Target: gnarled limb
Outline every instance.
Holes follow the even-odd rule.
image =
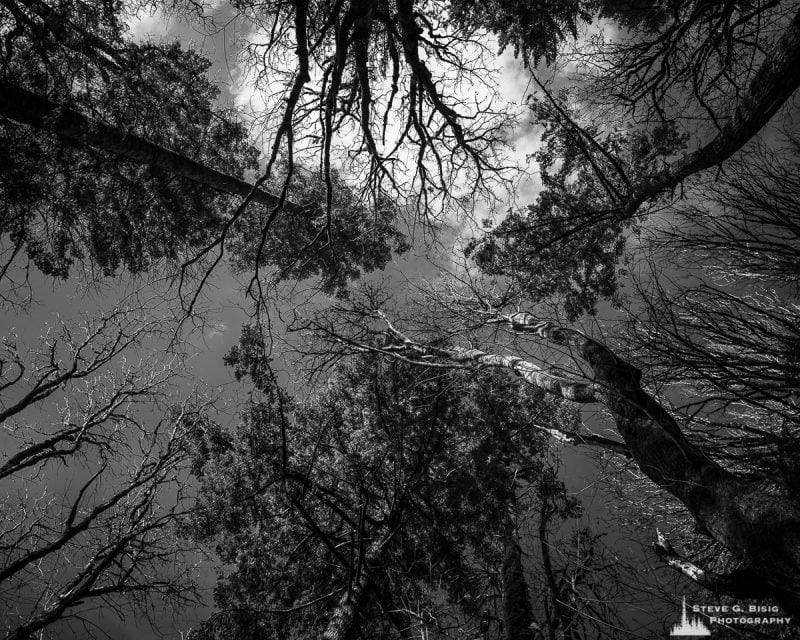
[[[412,340],[394,328],[383,313],[378,314],[386,321],[389,335],[395,344],[382,349],[388,353],[398,350],[413,354],[420,358],[439,358],[458,363],[473,363],[486,366],[505,368],[510,370],[527,382],[548,392],[572,401],[582,403],[596,402],[599,398],[593,385],[589,383],[578,381],[546,371],[535,364],[516,356],[493,354],[476,349],[469,349],[457,347],[447,349],[420,344]]]
[[[551,427],[534,424],[533,427],[549,435],[560,442],[577,446],[584,445],[597,447],[625,455],[630,459],[631,455],[629,448],[622,442],[590,433],[586,434],[582,434],[577,432],[571,432]]]
[[[661,531],[657,529],[657,541],[653,545],[654,550],[666,564],[704,588],[720,595],[727,595],[739,598],[762,598],[769,595],[768,588],[758,576],[750,569],[738,569],[728,574],[722,574],[706,570],[684,558],[675,550]]]

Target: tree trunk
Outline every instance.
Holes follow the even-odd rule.
[[[357,615],[362,605],[365,591],[370,579],[363,573],[353,584],[350,590],[343,595],[336,607],[322,636],[322,640],[345,640],[349,637]]]
[[[0,81],[0,115],[15,121],[56,135],[70,142],[92,147],[130,161],[151,166],[223,193],[245,198],[252,193],[252,200],[274,208],[279,202],[278,196],[257,188],[243,180],[216,170],[136,135],[90,118],[73,109],[55,104],[45,98],[17,86]],[[282,209],[295,212],[303,208],[285,201]]]
[[[744,480],[722,468],[686,439],[672,416],[652,397],[641,388],[639,371],[619,358],[603,345],[579,332],[549,323],[537,322],[531,314],[519,313],[507,318],[515,329],[536,334],[559,344],[574,347],[593,372],[598,389],[633,457],[643,472],[658,485],[677,497],[687,508],[703,531],[726,547],[763,581],[770,593],[790,613],[800,616],[800,511],[795,503],[778,494],[766,491],[755,483]]]
[[[528,590],[524,575],[521,549],[515,537],[513,523],[507,518],[503,541],[504,545],[504,557],[502,571],[503,597],[504,631],[504,640],[533,640],[534,636],[531,626],[534,621]]]
[[[327,626],[322,636],[322,640],[346,640],[350,637],[355,625],[356,619],[364,604],[367,590],[370,585],[370,579],[368,573],[369,568],[379,564],[383,550],[384,539],[380,536],[370,546],[364,557],[364,561],[360,563],[360,573],[355,578],[350,586],[349,590],[345,591],[330,618]]]

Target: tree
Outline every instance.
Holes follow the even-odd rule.
[[[776,123],[800,81],[800,13],[792,2],[572,2],[568,3],[448,2],[236,3],[237,11],[266,35],[246,48],[260,85],[275,96],[262,116],[271,136],[265,164],[253,186],[242,179],[253,158],[233,117],[220,126],[223,154],[192,147],[204,135],[195,124],[214,122],[210,83],[187,89],[204,71],[200,58],[174,48],[126,45],[112,14],[66,16],[41,3],[3,1],[5,84],[30,108],[0,105],[17,123],[7,165],[40,171],[33,159],[53,148],[50,175],[72,175],[59,156],[62,141],[82,144],[80,154],[124,157],[123,179],[137,157],[203,198],[206,187],[245,199],[209,207],[196,235],[150,254],[184,258],[182,275],[199,266],[200,286],[230,249],[237,269],[255,271],[249,291],[260,304],[266,266],[282,278],[320,276],[326,293],[341,293],[361,272],[382,267],[406,244],[394,227],[406,205],[431,222],[445,205],[464,206],[506,177],[497,154],[510,119],[474,93],[485,68],[469,59],[487,29],[523,57],[538,89],[529,106],[543,139],[535,155],[543,187],[534,205],[510,215],[469,245],[468,255],[490,283],[489,292],[467,285],[426,317],[399,318],[374,299],[339,302],[304,325],[327,342],[316,355],[323,361],[360,353],[361,365],[339,370],[326,394],[298,402],[276,388],[262,345],[235,356],[267,398],[250,408],[239,431],[232,434],[199,417],[195,422],[207,507],[194,527],[210,539],[227,535],[222,551],[238,568],[218,590],[224,609],[200,634],[325,633],[339,637],[362,625],[377,636],[435,627],[434,611],[491,635],[500,629],[498,607],[488,613],[467,576],[477,561],[505,560],[500,586],[483,581],[508,602],[502,631],[525,638],[538,611],[525,606],[523,550],[504,464],[483,475],[475,469],[442,467],[463,480],[458,489],[418,472],[419,456],[435,462],[450,443],[420,433],[450,433],[449,411],[471,428],[485,418],[476,381],[459,381],[466,394],[451,394],[446,382],[457,371],[502,370],[567,402],[602,406],[615,427],[603,433],[574,421],[528,422],[528,432],[625,456],[657,487],[687,508],[687,522],[731,558],[729,572],[716,571],[680,554],[666,536],[656,534],[656,550],[669,566],[716,593],[773,598],[793,613],[800,610],[800,523],[796,491],[797,353],[795,148],[754,161],[757,135],[776,137]],[[547,591],[547,632],[586,633],[572,607],[580,590],[562,579],[548,552],[548,523],[569,506],[555,489],[540,495],[539,532]],[[40,250],[28,225],[24,242],[12,235],[11,258],[25,250],[53,273],[62,273],[88,234],[75,223],[86,211],[84,187],[58,200],[77,203],[64,235],[43,230],[59,250]],[[398,441],[364,405],[408,409],[390,393],[393,384],[425,409],[405,412],[417,439],[392,459],[413,469],[399,484],[382,464]],[[543,318],[594,314],[607,299],[630,314],[627,333],[598,320],[589,332]],[[136,226],[119,244],[89,233],[97,264],[118,265],[137,236]],[[643,264],[653,265],[649,280],[632,279],[639,302],[625,298],[624,279]],[[315,593],[312,601],[279,592],[282,580]],[[136,93],[132,76],[158,89],[152,102]],[[197,108],[173,109],[161,84]],[[362,364],[378,355],[395,369],[388,375]],[[452,505],[466,488],[477,496],[462,512]],[[272,560],[288,547],[297,551],[277,570]],[[488,476],[506,488],[506,497],[480,483]],[[176,194],[160,183],[153,187],[166,204]],[[550,83],[541,80],[542,60],[557,72]],[[658,272],[666,255],[682,274]],[[692,187],[716,168],[714,186]],[[31,220],[27,204],[8,223]],[[46,182],[39,178],[36,203],[46,201]],[[300,167],[309,156],[320,165],[317,173]],[[610,40],[598,31],[602,23],[617,29]],[[537,348],[523,345],[531,336],[546,341]],[[511,397],[512,383],[491,377]],[[432,532],[438,526],[454,553]]]
[[[430,359],[481,364],[509,369],[528,383],[575,402],[603,402],[610,413],[627,450],[644,474],[683,503],[701,530],[735,555],[745,568],[741,575],[746,581],[737,583],[737,595],[750,592],[753,598],[767,592],[791,612],[797,610],[798,586],[793,581],[796,574],[798,511],[793,497],[765,490],[761,482],[747,479],[722,467],[686,438],[672,415],[641,387],[642,371],[615,355],[608,347],[579,331],[539,320],[527,312],[501,315],[498,319],[515,331],[532,334],[568,349],[587,364],[590,382],[571,380],[516,357],[491,355],[474,349],[446,348],[425,345],[403,335],[389,324],[387,333],[389,344],[362,347],[377,352],[398,355],[420,361]],[[608,448],[619,449],[619,442]]]
[[[256,400],[233,433],[205,420],[200,424],[196,458],[204,499],[193,530],[204,542],[214,544],[232,570],[220,576],[215,594],[219,610],[197,631],[198,637],[305,637],[316,632],[327,638],[352,637],[359,631],[378,637],[414,637],[424,633],[516,640],[557,637],[590,638],[601,632],[612,637],[620,624],[618,616],[620,560],[605,553],[599,536],[583,525],[562,545],[554,532],[582,514],[580,506],[542,456],[542,422],[559,434],[575,431],[577,415],[558,402],[551,407],[540,390],[531,395],[501,374],[486,372],[468,375],[458,369],[427,362],[412,364],[367,353],[339,363],[320,391],[299,402],[279,394],[259,330],[247,327],[240,345],[228,357],[239,378],[248,377],[258,391]],[[393,514],[397,523],[390,540],[374,535]]]
[[[361,197],[399,198],[423,219],[441,220],[449,208],[462,208],[464,198],[492,196],[492,189],[505,172],[499,152],[510,117],[486,92],[492,83],[485,71],[485,46],[471,29],[455,28],[449,19],[450,3],[436,2],[424,6],[414,1],[357,0],[344,2],[298,2],[236,2],[241,17],[265,35],[265,39],[248,43],[246,51],[254,79],[265,95],[264,115],[258,114],[269,127],[271,166],[283,144],[290,164],[296,155],[312,153],[318,156],[330,198],[332,194],[331,171],[339,163],[359,186]],[[275,77],[282,79],[284,91],[274,92]],[[457,87],[465,90],[462,98],[453,89]],[[451,46],[464,41],[466,48]]]
[[[28,350],[12,335],[4,338],[0,385],[3,401],[0,412],[7,437],[0,466],[4,498],[0,545],[0,590],[4,604],[2,622],[4,637],[16,640],[38,637],[60,637],[65,633],[97,634],[93,612],[98,607],[122,617],[133,609],[148,619],[156,606],[187,606],[196,602],[198,597],[188,566],[194,549],[178,537],[178,528],[189,506],[187,492],[179,488],[188,474],[187,417],[194,409],[190,403],[170,408],[164,402],[174,372],[169,363],[128,364],[121,357],[157,327],[153,321],[142,321],[134,312],[120,310],[81,325],[53,327],[43,338],[41,348]]]
[[[514,278],[520,291],[535,301],[558,295],[570,320],[596,309],[597,300],[612,298],[618,287],[617,267],[627,240],[650,213],[661,210],[691,186],[691,179],[729,160],[770,123],[796,91],[800,78],[797,74],[800,37],[800,17],[792,3],[717,3],[675,2],[667,10],[648,2],[634,12],[627,3],[598,3],[601,14],[620,21],[626,29],[617,40],[594,39],[577,59],[581,73],[558,93],[537,80],[540,94],[530,102],[535,121],[543,127],[542,148],[535,153],[544,186],[535,203],[522,211],[515,211],[468,248],[485,272]]]
[[[0,224],[10,240],[2,272],[8,279],[14,259],[23,253],[45,274],[65,278],[76,260],[108,277],[123,268],[141,274],[157,261],[183,262],[181,286],[194,266],[202,266],[201,286],[230,243],[239,249],[238,264],[247,271],[276,266],[284,277],[321,276],[325,290],[341,289],[345,280],[385,264],[394,252],[405,251],[403,236],[392,227],[398,210],[382,199],[369,214],[336,177],[327,176],[336,192],[321,206],[319,177],[283,161],[270,163],[271,169],[255,184],[244,181],[244,174],[257,168],[257,155],[238,116],[213,104],[220,92],[205,75],[210,63],[200,56],[177,45],[134,44],[125,39],[119,13],[68,12],[68,7],[53,8],[42,2],[19,3],[8,0],[1,19],[10,26],[4,57],[0,114],[5,118],[2,157],[4,217]],[[198,295],[187,298],[190,310]]]
[[[797,507],[792,458],[796,448],[796,270],[786,251],[796,243],[794,183],[796,148],[788,122],[788,145],[774,121],[796,90],[797,13],[791,2],[751,5],[676,3],[665,12],[646,10],[625,21],[628,29],[616,42],[597,40],[592,52],[601,62],[588,63],[574,85],[559,92],[542,84],[532,109],[544,126],[542,149],[537,153],[544,185],[535,206],[510,216],[468,248],[484,273],[508,281],[512,293],[493,310],[491,303],[481,311],[517,331],[532,332],[566,348],[569,355],[586,367],[580,376],[553,377],[518,358],[410,342],[397,350],[443,359],[458,358],[512,368],[529,382],[548,385],[556,392],[595,391],[613,416],[616,428],[643,473],[681,500],[701,532],[733,556],[732,571],[722,575],[681,558],[660,534],[655,549],[672,567],[716,592],[775,598],[791,611],[797,611],[797,584],[786,582],[780,567],[797,561]],[[522,295],[528,304],[555,301],[571,321],[596,310],[599,299],[610,299],[629,314],[629,331],[616,332],[617,348],[557,323],[540,322],[531,314],[495,311]],[[700,193],[689,179],[717,166],[717,178]],[[635,298],[620,291],[622,279],[639,268],[645,265],[633,279]],[[681,477],[699,489],[687,491],[671,485]],[[642,374],[655,396],[640,395]],[[772,149],[758,146],[758,133],[768,136]],[[776,526],[784,528],[781,539],[768,538]],[[606,335],[612,331],[608,323],[597,325]],[[679,460],[685,476],[673,475]],[[615,122],[614,131],[598,115]]]
[[[792,156],[774,153],[760,167],[751,160],[716,190],[722,209],[701,214],[694,208],[677,221],[663,247],[663,234],[653,233],[653,242],[663,254],[682,255],[687,251],[706,269],[727,279],[726,286],[701,283],[693,289],[654,288],[647,315],[635,315],[631,334],[617,334],[622,348],[651,370],[644,373],[596,339],[561,324],[542,322],[530,313],[498,311],[513,302],[514,282],[505,293],[483,289],[464,279],[458,287],[442,287],[430,299],[440,310],[408,334],[380,311],[386,299],[368,294],[342,311],[342,317],[319,318],[304,325],[342,352],[367,350],[418,362],[507,369],[524,382],[577,403],[602,403],[609,412],[619,438],[583,431],[567,433],[547,427],[541,429],[562,441],[599,447],[630,457],[650,480],[679,499],[700,532],[732,556],[728,574],[715,572],[665,551],[669,544],[658,543],[658,552],[687,576],[718,592],[744,597],[772,597],[793,612],[797,587],[783,570],[796,556],[797,507],[791,459],[797,431],[792,377],[796,316],[792,299],[794,268],[780,260],[793,241]],[[500,324],[523,336],[534,334],[562,348],[562,355],[536,350],[531,358],[506,353],[525,350],[523,343],[503,344],[494,328]],[[679,392],[689,396],[686,414],[671,405]],[[782,287],[787,296],[763,289],[765,282]],[[432,324],[446,335],[437,340],[428,330]],[[492,351],[475,347],[490,342],[496,343]],[[404,321],[413,327],[415,315],[406,313]],[[586,366],[582,368],[569,367],[570,361]]]
[[[202,483],[202,505],[194,525],[202,540],[215,541],[225,562],[236,567],[219,581],[215,597],[220,610],[199,631],[199,637],[218,637],[233,633],[240,637],[304,637],[316,632],[329,639],[348,637],[355,627],[376,637],[414,637],[413,630],[423,627],[448,637],[454,628],[472,629],[510,640],[525,638],[533,621],[517,537],[519,507],[514,497],[541,474],[540,434],[525,427],[532,413],[545,422],[568,423],[575,415],[496,376],[481,375],[471,379],[459,373],[366,356],[339,366],[323,390],[301,402],[289,399],[273,385],[258,334],[248,329],[241,344],[230,356],[239,376],[247,375],[266,397],[251,407],[234,434],[205,421],[200,425],[196,468]]]
[[[125,42],[120,9],[96,12],[82,6],[51,6],[45,2],[3,2],[1,18],[9,31],[3,55],[3,230],[12,244],[11,258],[22,251],[46,274],[65,278],[73,262],[83,260],[107,276],[124,267],[135,273],[145,270],[153,259],[174,258],[188,247],[202,246],[220,225],[226,202],[174,175],[174,168],[188,163],[198,173],[198,161],[237,178],[254,165],[255,155],[245,140],[246,131],[229,113],[211,108],[219,90],[204,77],[209,63],[199,56],[174,44],[160,47]]]

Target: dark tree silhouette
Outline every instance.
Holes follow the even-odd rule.
[[[543,421],[566,424],[576,416],[498,376],[481,375],[471,379],[455,371],[433,372],[429,369],[366,355],[338,368],[328,385],[315,397],[294,402],[272,387],[258,340],[247,338],[230,359],[268,395],[266,404],[255,404],[235,435],[209,423],[202,424],[196,465],[201,478],[203,502],[194,528],[201,537],[215,540],[235,570],[220,580],[217,590],[218,611],[199,632],[199,637],[219,637],[233,632],[248,637],[317,633],[330,640],[349,637],[355,628],[382,637],[414,637],[416,628],[449,635],[448,624],[467,629],[489,623],[495,636],[518,640],[533,621],[516,532],[519,511],[515,495],[542,472],[541,435],[524,424],[533,412]]]

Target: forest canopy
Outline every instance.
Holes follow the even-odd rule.
[[[704,622],[718,638],[794,637],[800,606],[800,194],[796,90],[800,82],[800,6],[797,2],[354,0],[230,1],[0,0],[0,302],[3,312],[0,364],[0,496],[0,629],[8,639],[149,634],[153,637],[242,638],[566,640],[660,637],[678,617],[681,600],[764,607],[773,621]]]

